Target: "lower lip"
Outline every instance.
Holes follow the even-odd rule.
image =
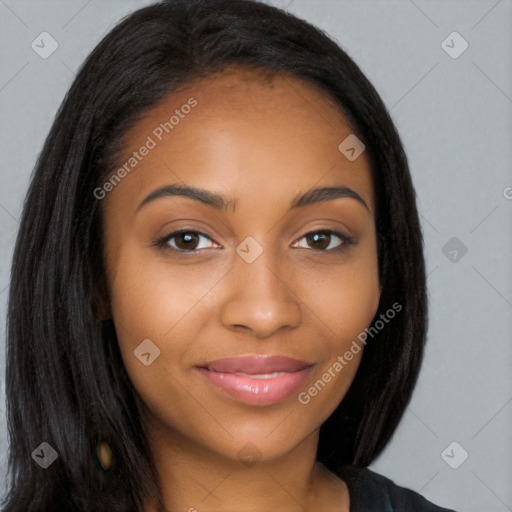
[[[212,384],[221,389],[234,398],[245,403],[259,405],[270,405],[281,401],[288,397],[294,391],[305,381],[313,367],[311,366],[298,371],[283,374],[279,376],[271,378],[253,378],[232,373],[226,373],[210,371],[205,368],[197,368],[202,375]]]

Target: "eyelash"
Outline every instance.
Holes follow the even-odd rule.
[[[196,230],[187,229],[183,229],[171,233],[163,237],[156,240],[153,245],[160,249],[166,250],[178,253],[186,254],[188,253],[193,254],[205,249],[200,249],[184,250],[171,247],[168,243],[170,240],[182,234],[187,233],[197,234],[206,238],[213,242],[213,240],[206,234]],[[298,239],[299,240],[308,236],[321,233],[323,234],[334,235],[340,238],[342,243],[336,247],[331,249],[308,249],[311,251],[317,252],[340,253],[346,250],[355,243],[355,240],[347,235],[340,232],[326,229],[319,230],[308,232]]]

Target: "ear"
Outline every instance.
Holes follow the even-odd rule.
[[[104,279],[100,279],[95,282],[93,294],[93,309],[95,317],[101,320],[107,320],[112,318],[110,299],[108,291]]]

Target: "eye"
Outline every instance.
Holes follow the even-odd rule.
[[[195,252],[201,249],[206,249],[210,247],[208,245],[201,245],[201,239],[205,239],[213,242],[211,238],[207,235],[198,231],[190,230],[181,230],[169,234],[155,242],[155,245],[160,248],[166,248],[173,251],[184,252]],[[303,245],[299,247],[312,249],[316,251],[325,252],[335,252],[343,250],[354,242],[352,238],[342,233],[329,230],[321,230],[308,233],[298,240],[305,239],[307,246]],[[333,237],[341,241],[336,245],[332,247]]]
[[[172,250],[183,252],[191,252],[209,247],[200,245],[200,239],[203,238],[211,241],[211,238],[201,232],[190,230],[180,230],[167,235],[155,243],[158,247],[166,247]],[[174,240],[174,244],[170,242]]]
[[[301,247],[308,248],[318,251],[330,251],[334,252],[342,250],[353,243],[353,239],[342,233],[329,230],[322,230],[308,233],[300,238],[305,240],[309,247]],[[332,248],[332,243],[333,237],[337,238],[342,241],[335,246]],[[313,247],[309,246],[311,243]]]

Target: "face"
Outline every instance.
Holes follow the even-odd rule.
[[[133,127],[125,139],[125,152],[116,169],[118,179],[102,188],[104,198],[105,262],[108,281],[109,313],[114,321],[124,365],[135,388],[147,430],[171,443],[236,459],[247,449],[268,460],[288,453],[316,432],[344,397],[354,377],[363,352],[357,336],[369,326],[377,310],[380,296],[372,182],[367,154],[349,160],[337,147],[353,131],[328,96],[295,78],[281,75],[265,81],[257,72],[231,69],[172,93]]]

